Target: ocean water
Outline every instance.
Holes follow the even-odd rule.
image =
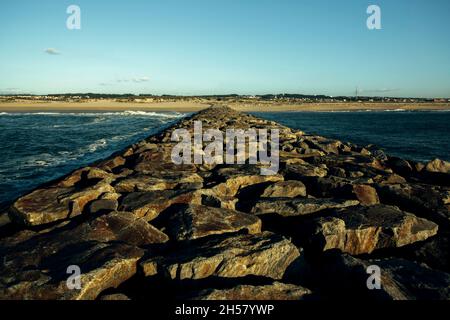
[[[438,158],[450,161],[450,112],[444,111],[406,111],[401,109],[390,111],[360,111],[320,112],[292,112],[270,113],[252,113],[259,117],[276,121],[290,127],[302,130],[309,134],[315,134],[344,141],[355,143],[362,146],[373,144],[383,149],[387,154],[418,161],[427,161]]]
[[[73,170],[91,163],[142,139],[186,115],[172,112],[164,113],[126,111],[128,112],[80,113],[0,113],[0,208],[12,200],[43,183],[68,173]],[[362,145],[375,144],[390,154],[420,161],[425,161],[437,157],[450,161],[450,112],[399,112],[295,112],[273,113],[253,113],[259,117],[277,121],[285,125],[302,130],[307,133],[316,134]]]
[[[124,112],[80,113],[0,113],[0,208],[13,199],[45,182],[56,178],[99,159],[104,158],[117,151],[150,135],[159,129],[184,116],[184,114],[172,112],[164,113],[132,111]]]

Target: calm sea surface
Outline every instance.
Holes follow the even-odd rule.
[[[406,111],[399,110],[395,111],[386,111],[334,112],[293,112],[271,113],[253,113],[259,117],[276,121],[290,127],[302,130],[309,134],[316,134],[331,138],[352,142],[361,145],[374,144],[385,150],[388,154],[419,161],[426,161],[438,158],[450,161],[450,112],[442,111],[432,112]]]
[[[116,151],[142,139],[184,116],[179,113],[130,112],[94,113],[0,113],[0,207],[11,200],[45,182],[70,172],[75,169],[107,156]],[[450,112],[383,112],[313,112],[253,113],[260,117],[277,121],[288,126],[311,133],[353,142],[361,145],[375,144],[383,148],[390,154],[422,161],[438,157],[450,161]]]

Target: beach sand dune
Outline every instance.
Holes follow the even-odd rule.
[[[18,100],[10,102],[6,101],[0,102],[0,112],[62,112],[111,111],[109,112],[130,110],[139,111],[154,111],[196,112],[206,108],[218,102],[214,100],[177,101],[157,102],[121,102],[111,99],[106,99],[102,100],[88,100],[80,102]],[[227,102],[227,105],[238,111],[245,112],[274,112],[297,111],[347,111],[372,110],[450,110],[450,103],[388,103],[366,102],[351,102],[313,103],[291,104],[280,102],[257,102],[253,103],[243,102]]]

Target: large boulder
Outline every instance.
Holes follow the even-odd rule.
[[[217,170],[217,180],[220,182],[211,188],[219,195],[224,196],[235,196],[239,190],[245,187],[266,182],[273,182],[282,181],[284,177],[279,174],[269,175],[261,175],[260,168],[256,166],[246,165],[239,166],[233,166],[224,168]]]
[[[448,300],[450,296],[450,275],[444,272],[431,269],[425,265],[399,258],[390,258],[363,260],[346,254],[340,255],[332,253],[322,260],[315,270],[317,272],[316,276],[320,283],[321,292],[329,297],[329,299],[338,300],[359,299],[372,300]],[[380,288],[371,287],[377,283],[374,277],[376,271],[379,271]]]
[[[122,243],[105,243],[94,241],[90,242],[82,242],[68,246],[63,250],[50,255],[38,265],[22,266],[16,264],[5,266],[8,270],[2,269],[0,279],[0,299],[39,299],[52,300],[57,299],[72,300],[76,299],[89,300],[95,299],[101,292],[107,289],[116,287],[133,276],[136,272],[136,263],[144,254],[142,249]],[[79,281],[80,287],[73,286],[70,278],[75,270],[80,270]]]
[[[283,278],[289,266],[300,257],[301,251],[288,240],[281,236],[268,232],[264,232],[257,235],[239,235],[228,237],[221,236],[214,238],[187,244],[187,247],[180,247],[176,250],[162,256],[152,257],[140,263],[146,276],[150,276],[161,272],[166,276],[172,279],[182,280],[187,279],[201,279],[212,277],[236,278],[250,275],[266,277],[278,280]]]
[[[438,229],[438,225],[425,219],[419,218],[409,213],[400,210],[396,207],[383,205],[375,205],[377,206],[365,207],[360,206],[343,209],[339,211],[334,215],[324,217],[320,217],[314,220],[315,226],[311,239],[314,248],[322,250],[338,249],[344,252],[352,254],[359,254],[370,253],[377,249],[384,248],[401,247],[419,241],[424,240],[436,234]]]
[[[240,285],[226,289],[205,289],[190,298],[196,300],[303,300],[311,294],[310,290],[300,286],[291,284],[287,284],[279,282],[275,282],[265,285]]]
[[[17,223],[29,226],[36,226],[74,217],[81,214],[88,203],[98,198],[105,193],[112,193],[116,191],[107,183],[101,181],[94,185],[80,189],[73,187],[51,187],[38,189],[22,197],[15,201],[9,210],[11,218]]]
[[[285,217],[300,216],[315,213],[327,209],[346,208],[344,207],[354,206],[360,203],[356,200],[343,200],[327,198],[296,198],[292,199],[286,198],[271,198],[269,199],[261,199],[256,202],[250,212],[257,215],[270,214],[277,214]]]
[[[164,223],[166,231],[171,238],[181,241],[182,240],[195,239],[215,234],[219,234],[239,231],[245,228],[249,233],[254,234],[261,232],[261,223],[260,219],[252,215],[247,214],[232,210],[198,205],[180,205],[175,207],[172,211],[166,213],[168,220]]]
[[[433,172],[450,173],[450,162],[438,159],[434,159],[426,164],[425,169],[426,171]]]
[[[304,184],[300,181],[291,180],[293,181],[280,181],[270,185],[265,188],[261,196],[263,198],[286,197],[286,198],[305,197],[306,195],[306,188]]]
[[[201,200],[200,196],[193,192],[181,190],[165,190],[161,191],[133,192],[126,195],[122,200],[119,207],[120,210],[132,212],[139,217],[143,217],[149,221],[154,219],[165,209],[174,204],[185,204],[189,203],[200,204]]]
[[[91,219],[79,224],[72,222],[64,226],[50,230],[25,234],[21,237],[14,236],[12,241],[7,238],[0,240],[0,252],[3,264],[0,268],[0,298],[17,299],[94,299],[101,291],[118,285],[135,274],[136,270],[136,261],[145,253],[136,246],[166,242],[169,237],[143,220],[128,212],[116,212],[106,215]],[[79,266],[82,273],[82,290],[67,290],[65,283],[68,276],[66,269],[73,265]]]

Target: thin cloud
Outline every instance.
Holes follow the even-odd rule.
[[[137,83],[147,82],[151,80],[150,79],[148,76],[143,76],[139,77],[129,78],[124,78],[116,80],[119,83],[126,83],[130,82]]]
[[[150,80],[149,77],[145,76],[144,77],[136,78],[133,79],[133,82],[137,83],[144,82],[148,82]]]
[[[385,93],[397,91],[400,90],[397,88],[381,88],[383,89],[379,89],[363,90],[365,89],[359,91],[361,92],[374,93]]]
[[[50,55],[60,55],[61,53],[57,50],[53,48],[48,48],[44,50],[44,52]]]

